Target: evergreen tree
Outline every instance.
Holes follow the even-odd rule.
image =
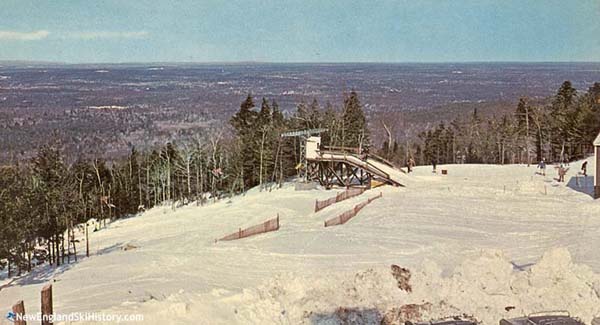
[[[255,150],[254,146],[256,142],[256,132],[258,113],[252,109],[255,107],[252,96],[249,93],[246,99],[240,106],[240,110],[231,118],[231,123],[235,130],[238,144],[239,153],[235,160],[236,168],[240,178],[243,181],[245,189],[251,187],[258,183],[254,170],[257,169],[255,158]]]
[[[322,118],[320,108],[317,100],[315,97],[312,102],[309,109],[309,123],[308,127],[311,128],[321,128],[322,126]]]
[[[295,124],[294,128],[297,129],[301,130],[310,129],[312,121],[311,120],[311,115],[310,110],[306,102],[302,101],[296,106],[296,112],[295,117],[294,115],[295,120],[293,124]]]
[[[367,122],[358,95],[355,91],[352,91],[349,96],[346,97],[344,101],[344,108],[342,118],[343,125],[342,132],[342,145],[347,147],[368,148],[370,144],[369,133],[367,127]]]
[[[285,118],[282,112],[280,111],[278,103],[274,100],[272,100],[272,105],[271,103],[272,109],[272,117],[274,128],[278,129],[282,129],[285,128]]]
[[[554,97],[551,109],[552,147],[552,155],[554,158],[562,161],[565,157],[567,146],[570,141],[573,140],[572,138],[577,117],[572,114],[576,114],[573,106],[577,92],[575,88],[573,88],[570,81],[564,81]]]

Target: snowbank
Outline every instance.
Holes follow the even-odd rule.
[[[588,323],[596,316],[600,315],[600,275],[593,272],[588,266],[573,264],[569,250],[559,247],[544,254],[541,260],[526,271],[516,271],[511,262],[501,251],[484,251],[479,258],[463,262],[449,277],[442,276],[439,268],[432,262],[426,264],[424,268],[414,274],[413,299],[434,303],[429,317],[433,318],[453,314],[465,313],[474,316],[485,324],[496,324],[502,317],[516,317],[540,311],[559,310],[566,310]]]

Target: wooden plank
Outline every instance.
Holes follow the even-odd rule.
[[[26,325],[26,321],[24,319],[25,313],[24,302],[21,300],[14,305],[13,304],[12,310],[15,316],[14,320],[14,324],[17,325]]]
[[[49,325],[53,324],[51,318],[53,314],[52,285],[46,285],[41,292],[41,307],[42,321],[42,325]]]
[[[85,228],[86,244],[86,257],[89,257],[89,240],[88,227],[88,223],[86,222]]]

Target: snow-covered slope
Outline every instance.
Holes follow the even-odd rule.
[[[14,281],[0,290],[0,312],[22,298],[28,312],[38,312],[40,288],[50,281],[54,286],[55,311],[61,313],[98,311],[120,313],[144,313],[146,323],[240,324],[257,323],[337,323],[341,311],[360,310],[362,319],[379,320],[385,312],[408,303],[432,303],[425,317],[464,313],[472,314],[488,324],[497,324],[498,318],[549,309],[567,309],[588,321],[600,311],[600,244],[600,203],[591,199],[592,177],[576,180],[574,171],[579,169],[580,163],[572,164],[566,185],[551,180],[557,173],[550,167],[547,176],[535,175],[535,167],[518,166],[460,165],[437,166],[449,170],[448,176],[432,174],[430,166],[419,167],[408,176],[411,185],[405,188],[381,187],[313,214],[314,201],[336,195],[334,190],[295,191],[292,184],[271,192],[254,189],[243,196],[201,207],[191,205],[173,211],[168,207],[158,207],[139,216],[111,223],[107,228],[91,234],[91,257],[55,270],[45,267]],[[274,217],[279,212],[281,224],[279,231],[235,241],[214,243],[216,238]],[[343,226],[323,228],[323,221],[380,192],[384,197],[373,202]],[[413,293],[401,292],[389,270],[392,263],[412,270]]]

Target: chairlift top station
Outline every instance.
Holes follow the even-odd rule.
[[[403,186],[404,172],[385,159],[376,155],[364,152],[357,148],[322,146],[320,134],[328,130],[320,128],[283,132],[280,137],[296,137],[300,139],[300,150],[299,173],[303,182],[316,181],[326,188],[330,188],[334,186],[347,187],[370,187],[385,184],[396,186]]]
[[[313,138],[310,142],[311,144],[315,144],[315,139],[318,139],[318,143],[320,144],[320,136],[312,136],[328,131],[324,128],[314,128],[316,129],[311,129],[292,131],[285,132],[281,134],[281,137],[296,137],[300,139],[300,151],[299,168],[301,179],[307,181],[306,177],[305,168],[307,165],[307,155],[309,150],[313,154],[315,150],[314,145],[309,148],[307,146],[309,138]]]

